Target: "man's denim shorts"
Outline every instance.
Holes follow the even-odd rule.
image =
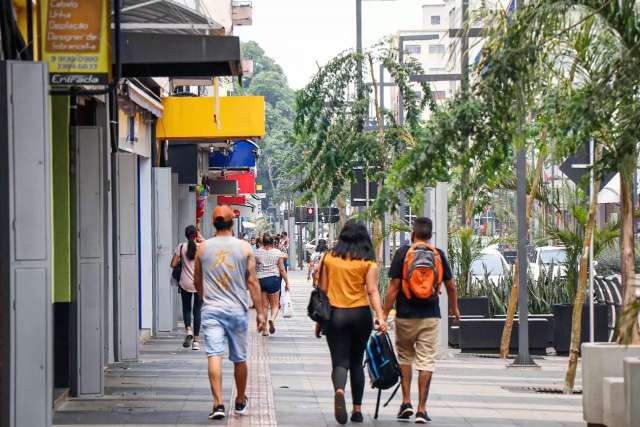
[[[223,356],[225,352],[225,341],[228,341],[229,355],[229,360],[235,363],[246,361],[247,356],[248,334],[248,313],[242,309],[211,309],[203,307],[201,314],[201,328],[204,338],[205,350],[208,357],[215,356]]]

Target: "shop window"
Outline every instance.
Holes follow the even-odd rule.
[[[405,49],[407,53],[412,54],[420,54],[421,52],[421,46],[419,45],[407,45]]]

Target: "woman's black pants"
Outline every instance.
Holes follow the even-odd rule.
[[[363,358],[367,343],[373,327],[373,321],[370,308],[367,306],[354,308],[333,308],[331,319],[326,329],[326,334],[332,361],[332,378],[334,390],[345,389],[348,371],[350,375],[352,401],[353,405],[361,405],[365,383],[365,375],[363,365]]]
[[[185,327],[191,327],[192,312],[193,310],[193,331],[195,336],[199,336],[201,321],[201,314],[202,300],[197,293],[193,293],[185,291],[180,287],[180,291],[182,303],[182,310]],[[193,304],[191,303],[193,298]]]

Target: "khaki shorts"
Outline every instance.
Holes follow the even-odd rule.
[[[405,365],[411,365],[415,362],[416,370],[434,372],[438,339],[440,318],[412,319],[403,319],[395,318],[395,327],[397,358],[400,364]]]

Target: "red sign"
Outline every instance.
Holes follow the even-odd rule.
[[[256,194],[256,178],[253,172],[243,172],[235,174],[230,173],[225,176],[225,180],[236,180],[238,183],[238,194]]]
[[[218,205],[244,205],[246,202],[246,197],[244,196],[225,196],[221,195],[217,197],[217,201]]]
[[[236,218],[240,217],[240,211],[237,209],[234,209],[233,211],[235,219]]]

